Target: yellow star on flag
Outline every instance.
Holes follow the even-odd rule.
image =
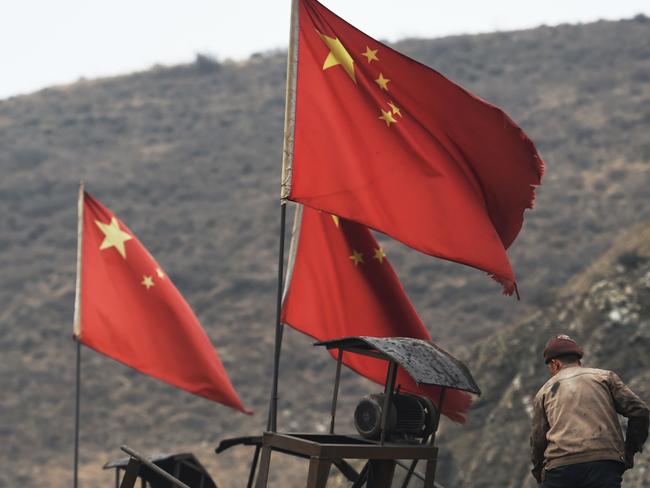
[[[366,57],[368,61],[369,64],[373,61],[379,61],[379,59],[377,55],[378,50],[376,49],[374,50],[367,46],[365,52],[361,54]]]
[[[363,257],[362,253],[355,250],[353,250],[353,254],[349,257],[353,262],[356,268],[360,263],[364,263]]]
[[[381,111],[382,115],[377,118],[384,120],[385,121],[387,126],[389,127],[392,123],[397,123],[397,121],[393,116],[392,112],[390,110],[388,111],[381,109]]]
[[[333,221],[337,228],[338,227],[340,226],[340,221],[339,217],[335,215],[331,215]]]
[[[156,269],[156,273],[160,279],[164,278],[165,276],[164,272],[160,269],[162,268],[157,267]]]
[[[346,72],[356,84],[356,80],[354,68],[354,60],[338,38],[329,37],[318,32],[319,35],[330,51],[323,65],[323,71],[340,64]]]
[[[389,101],[388,104],[390,106],[391,110],[394,115],[398,115],[401,117],[402,117],[401,110],[391,101]]]
[[[100,250],[104,250],[114,246],[121,256],[126,260],[125,242],[132,239],[132,236],[120,229],[117,219],[113,216],[109,224],[103,223],[99,221],[95,221],[96,224],[104,234],[104,239],[100,246]]]
[[[381,263],[383,263],[383,260],[386,259],[386,255],[383,249],[384,248],[378,247],[380,248],[376,248],[374,254],[373,258],[378,260]]]
[[[155,285],[151,276],[144,275],[143,277],[143,281],[140,283],[148,290]]]
[[[379,86],[382,90],[388,91],[388,83],[392,80],[385,78],[384,79],[383,73],[380,73],[378,79],[374,80]]]

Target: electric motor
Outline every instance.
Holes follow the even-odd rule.
[[[416,395],[399,393],[392,396],[392,404],[386,424],[387,438],[395,442],[403,441],[407,442],[428,437],[435,428],[437,413],[433,403],[426,397]],[[381,393],[368,395],[361,399],[355,410],[354,417],[355,426],[360,435],[366,439],[379,440],[381,432],[381,420],[384,404],[385,395]]]

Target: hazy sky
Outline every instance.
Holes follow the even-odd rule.
[[[70,83],[81,77],[91,78],[145,69],[155,64],[175,64],[192,60],[197,52],[208,53],[220,58],[242,59],[254,52],[287,46],[290,0],[103,0],[0,0],[0,62],[0,98],[32,91],[54,84]],[[609,19],[629,18],[638,13],[650,14],[650,0],[445,0],[321,0],[325,5],[373,37],[394,40],[408,36],[437,37],[451,34],[485,32],[526,28],[544,24],[551,25]]]

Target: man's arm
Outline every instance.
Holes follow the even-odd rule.
[[[544,455],[547,445],[546,433],[549,429],[548,421],[544,409],[542,395],[537,395],[534,400],[532,426],[530,441],[531,450],[530,455],[533,467],[531,471],[538,483],[542,483],[542,472],[544,464]]]
[[[650,421],[650,411],[647,406],[630,388],[625,385],[617,374],[612,372],[610,378],[610,387],[615,406],[617,413],[628,418],[628,424],[626,434],[625,446],[626,450],[626,462],[630,468],[633,466],[633,460],[635,452],[641,452],[643,445],[647,439]]]

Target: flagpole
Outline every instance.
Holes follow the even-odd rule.
[[[281,199],[284,203],[290,195],[294,144],[296,101],[297,77],[298,53],[299,25],[299,0],[291,0],[291,15],[290,38],[287,59],[287,76],[285,98],[285,113],[282,168],[281,189]]]
[[[284,250],[286,219],[286,202],[281,202],[280,235],[277,290],[276,305],[275,341],[274,354],[273,381],[272,386],[271,401],[269,409],[269,416],[267,424],[267,430],[273,432],[277,432],[277,416],[278,394],[279,366],[283,334],[283,325],[281,321],[281,310],[283,290],[283,278]]]
[[[298,26],[299,0],[291,0],[291,14],[290,37],[287,60],[287,72],[284,133],[281,187],[281,199],[280,234],[278,268],[274,357],[272,388],[267,425],[267,431],[277,432],[278,385],[279,375],[279,367],[283,335],[283,325],[281,321],[281,312],[283,292],[284,253],[286,218],[286,204],[290,191],[295,121],[296,91],[296,79],[298,48]]]
[[[74,476],[73,487],[78,488],[78,464],[79,442],[79,433],[80,403],[81,377],[80,370],[81,372],[81,344],[79,340],[75,340],[76,344],[76,391],[75,414],[75,431],[74,454]]]
[[[81,366],[81,343],[80,341],[81,329],[80,317],[81,313],[81,277],[83,225],[84,193],[84,184],[82,180],[80,184],[78,200],[78,225],[77,254],[76,283],[73,325],[73,338],[76,343],[76,371],[75,404],[74,461],[73,488],[78,488],[78,474],[80,417]]]

